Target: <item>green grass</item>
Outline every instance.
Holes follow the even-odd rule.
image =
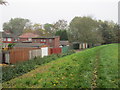
[[[3,83],[3,87],[6,88],[90,88],[94,87],[94,82],[96,88],[118,88],[118,44],[108,44],[110,45],[105,45],[96,47],[94,48],[88,49],[84,51],[67,56],[56,60],[49,63],[43,65],[32,71],[17,78],[11,80],[7,82]],[[96,77],[98,78],[95,78]]]

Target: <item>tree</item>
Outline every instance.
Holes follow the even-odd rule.
[[[32,33],[37,34],[41,36],[50,36],[50,33],[46,30],[42,28],[42,24],[37,23],[33,24],[31,23],[27,23],[23,31],[23,33],[30,33],[28,32]]]
[[[50,32],[51,30],[52,32],[53,24],[46,23],[45,25],[44,23],[44,29]]]
[[[60,40],[68,40],[67,30],[66,32],[66,30],[60,30],[55,32],[57,33],[54,35],[59,36],[60,36]]]
[[[55,30],[55,31],[60,30],[66,30],[68,26],[67,23],[67,21],[63,20],[58,20],[57,22],[53,24],[53,26]]]
[[[116,38],[117,38],[115,33],[114,26],[116,24],[106,21],[102,22],[100,22],[99,29],[102,33],[102,36],[105,44],[113,43],[116,42]]]
[[[6,5],[7,2],[4,0],[0,0],[0,5]]]
[[[98,29],[99,24],[98,23],[98,22],[90,17],[75,17],[70,23],[69,27],[70,27],[69,33],[68,37],[69,35],[69,40],[72,42],[79,42],[84,43],[84,42],[89,44],[93,44],[102,43],[103,41],[101,33]]]
[[[113,29],[116,36],[115,42],[118,43],[120,43],[120,26],[117,24],[115,24]]]
[[[10,21],[3,24],[3,30],[6,31],[7,30],[16,35],[18,35],[22,34],[24,28],[27,22],[29,22],[29,20],[28,19],[18,18],[13,18],[15,19],[11,19]]]

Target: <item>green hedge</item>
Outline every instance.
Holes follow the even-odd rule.
[[[40,65],[44,64],[57,59],[58,58],[66,56],[74,53],[74,51],[69,51],[68,53],[60,54],[55,54],[48,56],[46,56],[43,58],[38,57],[32,60],[24,61],[26,62],[19,63],[5,67],[2,67],[2,82],[5,82],[10,80],[14,78],[24,74],[30,71],[35,69],[36,68]]]

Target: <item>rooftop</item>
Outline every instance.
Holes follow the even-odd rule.
[[[43,37],[35,37],[32,39],[53,39],[57,37],[60,37],[58,36],[51,36],[47,37],[41,36]]]
[[[28,38],[39,37],[39,35],[32,33],[24,33],[18,37],[23,38]]]
[[[37,43],[15,43],[17,44],[13,47],[39,47],[45,44]]]

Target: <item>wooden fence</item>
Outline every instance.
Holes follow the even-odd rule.
[[[14,64],[20,62],[26,61],[34,58],[39,56],[42,57],[47,56],[53,54],[57,54],[62,53],[62,49],[60,48],[54,48],[42,47],[40,48],[14,48],[10,50],[3,53],[3,57],[4,57],[2,61],[4,62],[2,63],[9,63]]]
[[[49,48],[49,55],[52,54],[58,54],[62,53],[62,49],[60,48]]]
[[[15,48],[11,50],[10,51],[10,55],[9,55],[10,57],[9,61],[10,59],[10,63],[14,64],[15,63],[24,61],[29,60],[29,52],[30,50],[34,50],[38,48]]]

